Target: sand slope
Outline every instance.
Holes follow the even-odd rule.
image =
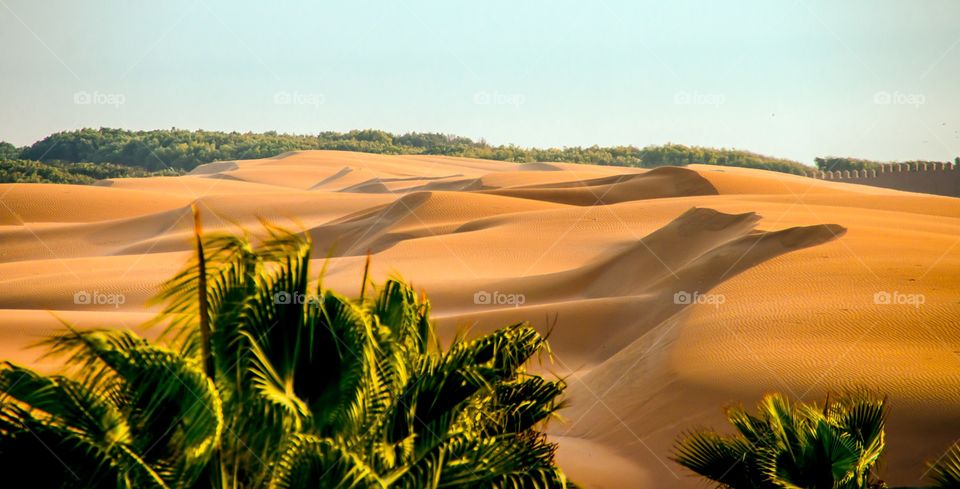
[[[469,327],[476,333],[524,319],[552,332],[553,362],[537,367],[567,377],[571,405],[549,431],[561,445],[560,458],[570,476],[587,487],[703,487],[668,458],[673,441],[682,430],[701,425],[722,426],[721,406],[737,402],[752,404],[766,391],[779,390],[810,401],[822,396],[827,389],[860,384],[889,393],[892,409],[883,477],[894,484],[917,485],[925,460],[937,455],[960,434],[960,199],[914,194],[747,169],[700,166],[646,170],[549,163],[523,165],[461,158],[375,155],[311,150],[260,160],[209,163],[182,177],[110,180],[91,186],[0,184],[0,332],[3,357],[52,369],[51,362],[37,362],[38,351],[22,349],[60,325],[58,317],[85,326],[134,327],[151,316],[143,302],[191,255],[189,204],[199,202],[208,229],[259,229],[258,218],[311,233],[318,261],[330,254],[326,285],[348,292],[358,290],[364,255],[372,252],[375,279],[397,273],[429,292],[444,336]],[[99,304],[78,303],[74,295],[121,299]],[[923,305],[897,303],[920,293]]]

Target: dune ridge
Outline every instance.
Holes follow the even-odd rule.
[[[135,328],[153,314],[144,303],[192,254],[190,204],[198,203],[208,231],[258,230],[262,219],[312,235],[315,272],[326,262],[325,285],[348,294],[359,289],[365,254],[372,253],[374,280],[399,274],[430,294],[436,318],[447,340],[459,331],[480,332],[525,319],[550,335],[555,358],[535,367],[567,378],[570,405],[548,431],[560,445],[559,459],[572,478],[587,487],[701,487],[667,456],[678,433],[698,425],[722,426],[722,405],[752,402],[773,389],[810,401],[847,384],[875,388],[891,396],[885,480],[893,484],[919,485],[924,463],[960,435],[960,299],[960,200],[749,169],[697,165],[649,170],[546,162],[523,164],[424,155],[396,156],[303,150],[265,159],[209,163],[183,176],[109,180],[90,186],[24,184],[0,185],[0,329],[4,358],[52,370],[56,365],[25,348],[67,320],[80,327],[111,326]],[[876,302],[884,294],[923,295],[922,306]],[[77,293],[124,298],[121,302],[77,303]]]

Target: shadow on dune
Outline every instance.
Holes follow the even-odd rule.
[[[480,332],[509,322],[527,319],[556,317],[557,325],[550,341],[563,350],[571,367],[584,367],[604,361],[649,331],[691,306],[708,302],[710,290],[724,281],[765,261],[793,251],[818,245],[842,236],[847,230],[840,225],[831,224],[797,227],[774,231],[762,231],[755,228],[760,218],[756,213],[728,214],[705,208],[692,208],[661,228],[620,250],[616,250],[580,268],[548,274],[528,276],[482,284],[484,290],[523,294],[524,301],[521,307],[492,305],[478,311],[476,307],[448,314],[447,329],[473,325]],[[479,286],[474,282],[460,287],[447,287],[432,294],[439,303],[453,303]],[[584,335],[583,327],[596,328],[595,334]]]
[[[492,189],[482,186],[481,179],[463,179],[443,180],[414,187],[401,193],[396,201],[352,214],[309,230],[316,250],[325,255],[333,248],[333,256],[357,256],[368,252],[379,253],[406,239],[479,229],[484,219],[497,214],[493,212],[470,219],[453,229],[443,229],[430,219],[423,216],[423,208],[429,204],[435,214],[445,212],[442,208],[451,213],[460,212],[464,206],[462,199],[445,199],[446,191],[458,191],[459,195],[473,195],[475,201],[487,206],[494,205],[499,198],[518,199],[536,203],[581,206],[595,206],[642,200],[717,194],[717,189],[695,171],[674,167],[661,167],[644,173],[609,176],[579,181]],[[382,180],[364,182],[345,191],[387,192]],[[399,223],[404,223],[403,231],[398,231]],[[701,225],[693,221],[692,226]],[[549,208],[545,205],[537,209]]]

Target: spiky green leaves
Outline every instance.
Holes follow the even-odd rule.
[[[676,446],[674,460],[695,472],[726,487],[743,488],[862,489],[873,487],[877,479],[872,472],[885,446],[884,435],[885,401],[866,392],[856,391],[828,401],[826,405],[792,403],[780,394],[769,394],[759,402],[757,415],[752,415],[740,408],[729,409],[726,416],[739,433],[731,436],[707,431],[693,432],[682,438]]]
[[[58,376],[46,377],[8,363],[0,373],[0,391],[11,398],[1,406],[5,423],[0,446],[20,446],[33,435],[42,445],[59,447],[64,452],[52,452],[57,456],[72,457],[66,482],[110,479],[112,487],[176,487],[193,484],[208,466],[219,443],[224,425],[219,394],[198,363],[168,349],[151,344],[127,331],[113,330],[78,332],[71,330],[50,340],[53,351],[70,354],[70,363],[80,369],[77,381]],[[98,475],[84,474],[92,469]]]
[[[131,449],[166,479],[173,481],[196,480],[210,460],[220,441],[224,426],[221,400],[213,382],[205,374],[198,360],[188,359],[169,349],[151,344],[130,332],[121,330],[95,330],[84,332],[71,331],[54,338],[52,342],[56,350],[74,351],[76,359],[83,359],[85,368],[99,373],[98,383],[109,392],[107,396],[123,414],[132,432]]]
[[[39,457],[42,446],[55,446],[86,471],[75,475],[64,472],[53,477],[69,486],[97,487],[104,480],[109,487],[338,487],[347,488],[502,487],[565,488],[566,480],[554,463],[554,448],[537,429],[555,414],[565,385],[525,373],[523,365],[535,355],[546,350],[546,342],[533,328],[520,323],[472,340],[457,339],[446,352],[440,346],[429,318],[430,303],[401,280],[390,280],[378,291],[355,300],[309,285],[310,242],[306,237],[273,230],[258,250],[242,238],[222,237],[203,241],[204,267],[200,272],[196,261],[164,286],[165,313],[172,350],[122,330],[69,331],[50,340],[52,352],[67,354],[74,378],[43,376],[12,365],[0,370],[0,392],[11,399],[0,404],[0,451],[18,450]],[[209,348],[199,346],[197,296],[202,283],[206,288]]]
[[[960,444],[955,444],[934,463],[930,466],[929,476],[934,482],[934,488],[945,489],[960,487]]]
[[[345,448],[342,444],[332,440],[310,435],[295,435],[290,439],[275,468],[269,485],[270,489],[311,489],[319,487],[335,489],[379,489],[387,487],[375,471],[368,466],[359,456]]]

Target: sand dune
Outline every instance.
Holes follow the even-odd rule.
[[[481,332],[523,319],[550,330],[555,359],[537,368],[567,377],[571,404],[549,432],[560,444],[560,460],[572,478],[587,487],[703,487],[668,458],[673,441],[682,430],[704,425],[723,426],[720,408],[731,403],[753,404],[762,393],[775,389],[811,401],[830,389],[860,384],[889,394],[892,404],[884,478],[893,484],[917,485],[926,461],[948,447],[960,431],[960,200],[747,169],[703,166],[646,170],[557,163],[524,164],[429,156],[389,156],[330,151],[304,151],[258,160],[210,163],[182,177],[110,180],[94,186],[0,184],[0,329],[2,356],[48,369],[55,366],[25,348],[67,319],[83,327],[109,325],[134,327],[151,316],[143,303],[191,254],[189,204],[198,202],[208,229],[258,229],[262,218],[312,235],[317,268],[329,254],[327,285],[348,293],[358,290],[364,255],[373,252],[373,274],[377,281],[398,273],[429,293],[438,323],[447,339],[463,328]],[[77,293],[124,299],[89,303],[77,303]],[[897,299],[922,294],[921,306]]]

